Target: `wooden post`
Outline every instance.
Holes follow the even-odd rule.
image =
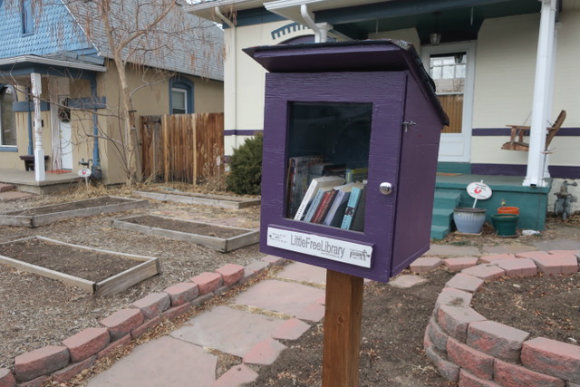
[[[167,184],[169,180],[170,166],[170,157],[169,153],[170,148],[169,141],[169,132],[168,127],[169,123],[168,123],[170,116],[166,115],[162,115],[162,131],[163,135],[162,148],[163,155],[164,173],[164,180]]]
[[[360,338],[363,297],[363,278],[328,270],[327,269],[326,284],[326,301],[324,327],[324,337],[322,383],[322,387],[353,387],[359,385],[359,366]]]

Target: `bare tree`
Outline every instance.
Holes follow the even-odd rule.
[[[199,75],[210,74],[210,68],[203,68],[204,64],[221,62],[220,58],[211,57],[215,51],[213,45],[222,43],[215,36],[215,25],[208,21],[184,13],[179,3],[175,0],[5,0],[6,6],[15,10],[19,10],[24,1],[32,1],[35,22],[42,20],[43,9],[49,6],[66,6],[80,28],[73,30],[97,49],[98,54],[114,64],[118,80],[119,94],[119,107],[107,106],[106,112],[98,112],[118,119],[118,134],[99,130],[98,138],[112,142],[119,155],[127,184],[131,186],[137,179],[137,136],[135,110],[133,98],[137,91],[153,82],[165,81],[176,72],[193,73]],[[53,27],[53,38],[58,41],[64,36],[65,26],[58,25]],[[130,81],[127,74],[140,73],[140,85]],[[88,131],[87,136],[95,136]]]

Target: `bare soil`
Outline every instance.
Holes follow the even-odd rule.
[[[60,345],[61,341],[85,328],[98,326],[99,320],[149,294],[207,271],[212,271],[228,263],[245,265],[264,256],[255,245],[239,249],[225,254],[193,243],[112,228],[112,219],[141,214],[148,214],[213,223],[242,228],[257,228],[259,224],[259,206],[236,210],[204,206],[167,203],[151,200],[151,207],[84,218],[69,219],[33,229],[22,227],[0,226],[0,243],[37,235],[77,245],[92,247],[130,254],[156,257],[160,260],[161,273],[115,295],[100,297],[93,296],[79,288],[68,286],[59,281],[19,271],[6,265],[0,265],[0,368],[13,366],[13,357],[46,345]],[[87,191],[82,185],[79,190],[64,194],[41,196],[22,201],[0,202],[0,212],[19,211],[38,207],[107,195],[131,197],[131,191],[120,189],[103,190],[92,187]],[[179,186],[185,190],[192,186]]]
[[[44,206],[25,209],[17,211],[12,211],[5,214],[9,215],[34,216],[67,211],[79,209],[97,207],[128,202],[128,200],[122,198],[106,197],[98,197],[89,199]]]
[[[123,221],[140,225],[165,229],[199,235],[223,238],[225,239],[244,234],[248,232],[247,230],[242,230],[238,229],[221,227],[209,224],[178,220],[179,219],[170,219],[157,216],[145,215],[126,219],[123,220]]]
[[[53,243],[36,238],[32,238],[3,244],[0,244],[0,255],[15,259],[38,266],[95,282],[99,282],[139,264],[143,262],[128,259],[124,259],[116,255],[76,248],[75,247]]]
[[[572,275],[539,275],[535,277],[525,278],[502,279],[486,283],[476,293],[472,301],[473,308],[489,319],[529,332],[532,337],[546,337],[552,339],[575,344],[580,343],[580,272]]]

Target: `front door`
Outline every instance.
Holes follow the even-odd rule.
[[[435,83],[438,98],[450,121],[450,125],[443,128],[440,145],[438,161],[449,162],[470,162],[470,147],[471,143],[474,69],[473,43],[463,43],[461,44],[443,44],[439,46],[425,46],[422,50],[423,63],[428,70]]]

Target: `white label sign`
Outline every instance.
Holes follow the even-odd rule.
[[[483,200],[489,199],[492,195],[492,191],[490,187],[481,181],[482,182],[473,182],[468,185],[466,189],[468,194],[474,199]]]
[[[267,244],[269,246],[297,252],[331,260],[368,268],[371,266],[372,246],[349,242],[317,235],[293,231],[271,227],[268,227]]]

